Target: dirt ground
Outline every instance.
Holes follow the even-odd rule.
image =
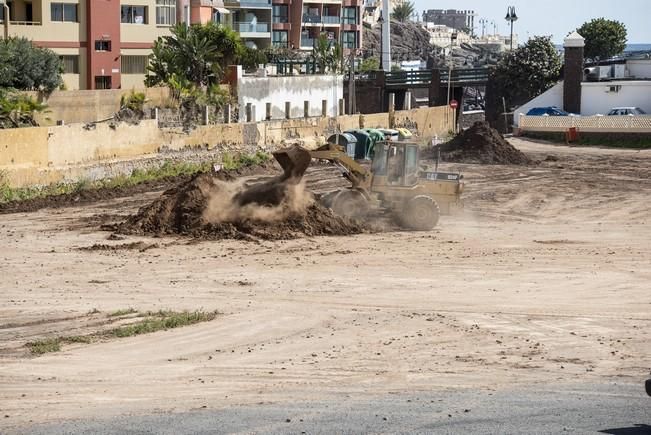
[[[64,419],[175,411],[406,392],[478,388],[492,390],[531,384],[615,381],[641,382],[651,370],[651,151],[613,150],[565,147],[514,139],[511,143],[541,164],[534,166],[445,165],[446,170],[462,169],[466,179],[465,209],[443,219],[433,232],[391,232],[343,237],[318,237],[287,241],[195,241],[185,238],[128,237],[123,240],[107,240],[110,233],[97,230],[100,224],[118,220],[160,195],[157,191],[90,205],[0,216],[0,429]],[[23,344],[40,337],[89,333],[107,322],[106,313],[131,307],[140,310],[220,310],[217,320],[189,327],[102,343],[66,345],[61,352],[35,357],[28,355]],[[330,187],[333,169],[318,167],[310,171],[308,186],[316,190]],[[116,249],[82,249],[96,245],[115,245]]]

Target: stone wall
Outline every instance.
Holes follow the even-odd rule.
[[[168,159],[184,159],[189,155],[217,159],[224,153],[251,153],[257,150],[270,151],[294,143],[310,147],[315,147],[324,143],[327,137],[335,132],[358,128],[379,127],[389,127],[391,117],[386,113],[379,114],[283,120],[257,123],[222,124],[199,127],[191,130],[176,128],[158,128],[157,120],[145,120],[136,125],[124,123],[73,124],[61,126],[0,130],[0,172],[11,186],[43,185],[58,182],[69,182],[85,179],[92,180],[121,173],[128,173],[142,162],[152,165],[161,164]],[[395,126],[408,128],[415,132],[424,143],[435,135],[442,136],[452,129],[450,110],[445,107],[434,107],[395,112]]]

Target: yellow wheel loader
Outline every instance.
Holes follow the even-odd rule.
[[[457,173],[425,172],[420,170],[419,145],[415,143],[389,141],[376,143],[370,169],[363,166],[346,154],[341,146],[329,144],[312,151],[297,147],[280,150],[273,153],[276,159],[285,171],[284,179],[298,182],[309,166],[312,159],[325,160],[333,163],[342,170],[342,174],[351,184],[350,188],[330,193],[321,197],[321,202],[338,214],[363,220],[373,208],[392,212],[401,227],[416,230],[429,230],[435,227],[441,214],[449,214],[453,207],[461,204],[460,197],[464,189],[463,176]]]

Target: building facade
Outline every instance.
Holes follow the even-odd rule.
[[[265,49],[271,46],[311,50],[318,35],[325,33],[329,39],[339,41],[346,50],[360,48],[362,35],[361,16],[362,0],[225,0],[119,0],[5,0],[6,7],[0,6],[0,21],[7,36],[26,37],[37,46],[51,49],[62,57],[64,68],[63,79],[66,89],[118,89],[143,88],[149,58],[154,41],[159,37],[170,34],[170,28],[179,22],[204,24],[211,21],[231,27],[239,33],[244,43],[251,48]]]
[[[273,22],[272,45],[275,47],[299,49],[305,51],[312,50],[317,39],[323,33],[329,40],[338,42],[342,45],[345,51],[361,48],[362,36],[362,0],[273,0]]]
[[[431,9],[423,12],[423,21],[426,23],[431,23],[437,25],[444,25],[454,29],[472,34],[475,26],[474,22],[476,14],[473,10],[458,10],[450,9],[446,10],[438,9]]]

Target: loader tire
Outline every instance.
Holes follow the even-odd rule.
[[[368,215],[369,209],[369,205],[368,201],[360,191],[347,189],[349,190],[341,190],[334,198],[331,207],[334,213],[340,216],[356,219],[363,219]]]
[[[404,208],[399,215],[399,221],[402,226],[408,229],[419,231],[428,231],[432,229],[437,225],[440,215],[440,210],[438,204],[431,197],[424,195],[420,195],[411,199],[406,203]]]

